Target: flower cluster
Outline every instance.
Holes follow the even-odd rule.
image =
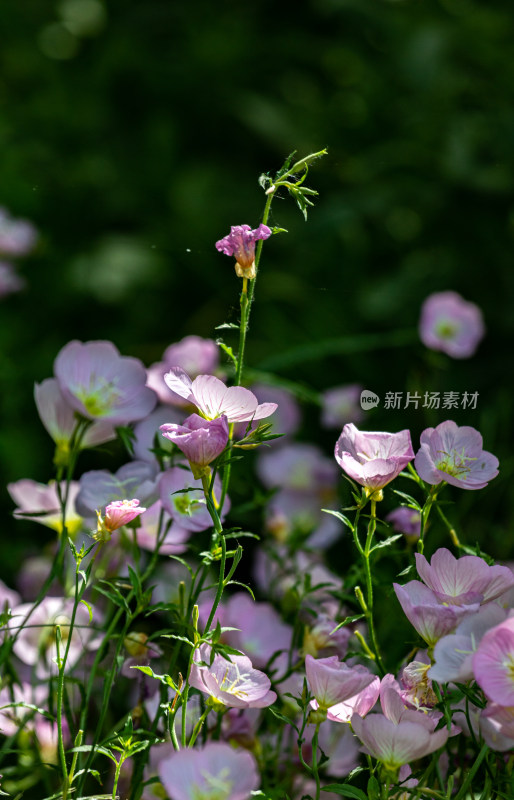
[[[470,505],[499,473],[499,463],[475,429],[448,419],[422,431],[417,453],[409,431],[362,431],[361,385],[337,384],[321,393],[280,377],[253,373],[258,383],[243,386],[245,343],[260,247],[273,232],[264,224],[234,226],[215,248],[236,259],[236,275],[242,278],[238,355],[227,344],[193,336],[170,344],[148,368],[107,341],[69,342],[56,356],[53,375],[34,387],[40,419],[55,443],[55,480],[43,485],[26,478],[8,485],[17,519],[47,526],[43,550],[22,563],[15,588],[0,582],[0,662],[4,679],[0,693],[0,760],[5,758],[4,785],[15,796],[43,783],[45,796],[93,797],[99,775],[112,796],[176,800],[250,800],[251,796],[298,799],[345,796],[406,800],[410,795],[465,798],[471,791],[485,798],[497,777],[500,793],[507,798],[514,741],[514,570],[493,562],[448,519],[439,496],[467,490]],[[443,292],[426,299],[420,329],[423,342],[456,358],[470,357],[484,332],[480,312],[453,292]],[[266,222],[274,192],[286,187],[305,214],[313,193],[302,184],[314,154],[261,179],[267,193]],[[341,430],[331,456],[318,444],[292,438],[302,428],[302,401],[321,408],[321,426]],[[0,255],[32,246],[30,230],[0,211]],[[76,475],[83,450],[106,444],[107,460]]]

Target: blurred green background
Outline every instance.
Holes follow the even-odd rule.
[[[52,477],[53,444],[39,422],[32,396],[34,382],[51,375],[56,352],[69,340],[112,339],[124,355],[135,355],[148,364],[160,359],[165,346],[190,333],[214,338],[216,324],[238,321],[238,287],[231,260],[217,253],[213,244],[236,224],[258,225],[265,198],[256,180],[262,172],[274,172],[293,149],[301,156],[327,146],[329,154],[310,171],[307,183],[321,193],[306,225],[289,198],[275,200],[271,222],[290,231],[265,243],[249,335],[248,363],[319,391],[338,384],[358,382],[383,397],[386,391],[479,391],[476,411],[438,412],[374,410],[365,421],[367,429],[411,429],[416,449],[421,430],[448,417],[482,430],[486,448],[500,457],[502,475],[481,493],[454,492],[468,544],[478,540],[502,559],[514,558],[511,443],[514,203],[513,199],[514,77],[512,4],[503,0],[486,3],[461,0],[308,0],[292,5],[274,1],[150,0],[9,0],[0,5],[1,50],[0,55],[0,203],[16,216],[31,219],[40,231],[36,252],[20,264],[28,288],[0,301],[1,461],[3,484],[26,476],[45,482]],[[431,292],[453,289],[483,308],[488,334],[474,357],[460,362],[424,349],[416,333],[421,302]],[[28,546],[52,538],[43,527],[10,519],[11,500],[1,489],[6,549],[1,574],[8,575]],[[330,454],[338,432],[320,431],[316,406],[305,406],[304,439],[319,441]],[[85,455],[80,467],[119,466],[115,456],[99,465],[97,456]]]

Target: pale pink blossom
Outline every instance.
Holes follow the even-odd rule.
[[[205,496],[200,479],[196,479],[187,471],[179,467],[173,467],[161,474],[159,481],[159,491],[162,505],[177,525],[186,530],[195,532],[206,530],[212,526],[212,520],[206,505]],[[221,481],[218,474],[215,479],[213,488],[215,497],[219,497],[221,492]],[[230,508],[230,501],[227,496],[223,510],[222,521]]]
[[[275,403],[264,403],[259,405],[257,399],[253,393],[243,387],[237,386],[227,387],[221,380],[211,375],[201,375],[192,380],[180,367],[174,367],[163,377],[169,388],[189,403],[197,407],[203,417],[208,420],[213,420],[225,415],[228,423],[245,422],[262,419],[271,415],[277,407]]]
[[[23,604],[13,609],[13,616],[9,623],[9,629],[19,631],[13,646],[14,652],[22,662],[35,667],[36,676],[43,679],[58,673],[57,660],[56,627],[60,626],[61,634],[60,654],[62,659],[66,647],[73,608],[73,600],[60,597],[45,597],[30,617],[30,624],[20,629],[18,627],[32,610],[32,604]],[[82,604],[78,604],[65,671],[70,672],[92,643],[93,631],[89,628],[90,622],[89,610]]]
[[[393,530],[403,534],[409,539],[418,539],[420,535],[420,525],[421,519],[419,511],[405,506],[400,506],[392,511],[385,517],[385,521],[392,525]]]
[[[0,254],[17,257],[27,255],[34,247],[37,237],[36,230],[30,221],[12,217],[8,211],[3,206],[0,210]]]
[[[405,614],[412,625],[429,646],[433,646],[441,637],[453,632],[460,621],[466,616],[478,610],[479,606],[478,602],[460,606],[456,605],[447,605],[440,602],[434,593],[420,581],[413,580],[402,586],[395,583],[393,585],[396,595]]]
[[[56,482],[42,484],[30,479],[24,479],[8,484],[7,489],[12,499],[18,506],[14,512],[14,518],[19,519],[29,519],[51,528],[59,533],[62,533],[62,516]],[[68,486],[68,492],[65,510],[65,517],[67,530],[70,535],[74,534],[82,527],[82,518],[75,510],[75,501],[80,488],[78,482],[71,481]],[[66,484],[63,480],[60,485],[60,489],[63,495],[66,491]]]
[[[365,751],[383,763],[388,769],[395,770],[405,764],[429,754],[443,746],[447,741],[449,734],[447,727],[436,729],[441,713],[427,714],[421,711],[406,708],[400,696],[394,676],[386,675],[383,680],[380,692],[382,709],[382,714],[375,713],[367,715],[364,720],[359,714],[354,714],[351,721],[353,729],[365,746]],[[450,735],[458,734],[459,728],[453,727]]]
[[[163,382],[164,375],[172,367],[179,367],[193,378],[201,374],[211,374],[215,372],[219,364],[219,347],[213,340],[205,339],[191,334],[180,341],[169,346],[165,351],[161,361],[150,366],[147,371],[147,385],[157,393],[160,403],[184,405],[184,399],[176,395],[170,394]]]
[[[53,440],[60,449],[67,452],[69,448],[72,437],[77,425],[77,418],[75,409],[67,402],[59,387],[58,381],[54,378],[48,378],[40,384],[35,384],[34,391],[35,401],[41,421]],[[100,421],[94,423],[88,427],[79,443],[81,449],[93,447],[116,438],[116,432],[114,427],[110,422]]]
[[[71,341],[61,350],[56,359],[54,369],[61,391],[69,404],[87,419],[107,421],[114,425],[124,425],[147,416],[153,409],[157,400],[155,393],[146,386],[146,372],[144,366],[138,359],[121,356],[114,344],[108,341],[93,341],[84,343],[77,341]]]
[[[374,676],[370,683],[354,695],[341,702],[329,707],[327,711],[327,720],[343,723],[351,722],[353,715],[356,714],[363,717],[374,707],[379,697],[380,689],[380,679]]]
[[[506,620],[490,630],[484,635],[472,660],[474,674],[477,682],[491,701],[502,706],[514,706],[514,616],[510,616]]]
[[[467,358],[473,355],[485,332],[482,313],[479,307],[474,304],[463,299],[458,293],[451,291],[446,291],[433,294],[426,298],[422,306],[419,327],[420,338],[427,347],[444,352],[454,358]]]
[[[255,602],[247,592],[237,592],[229,600],[225,607],[225,612],[222,625],[236,629],[225,634],[224,638],[229,645],[248,654],[254,664],[258,667],[265,667],[270,658],[278,651],[290,650],[292,635],[292,628],[282,621],[279,614],[269,602]]]
[[[112,501],[127,500],[136,497],[144,504],[150,505],[158,499],[157,472],[156,465],[142,461],[133,461],[123,465],[115,474],[105,470],[91,470],[82,475],[79,482],[80,490],[76,499],[76,509],[87,519],[95,519],[96,510],[109,505]]]
[[[381,489],[394,479],[414,457],[409,430],[404,430],[397,433],[377,432],[361,432],[351,423],[344,426],[342,433],[335,446],[335,457],[337,461],[348,476],[371,492]]]
[[[246,750],[237,750],[224,742],[210,742],[202,748],[186,749],[170,752],[168,757],[159,761],[158,774],[167,794],[171,800],[249,800],[250,796],[259,786],[259,775],[254,757]]]
[[[154,552],[156,548],[159,534],[162,538],[159,550],[160,555],[182,554],[187,548],[187,543],[191,535],[191,531],[186,529],[178,523],[174,522],[164,509],[160,501],[149,506],[140,520],[140,524],[134,533],[139,547],[150,552]],[[162,529],[167,529],[163,539],[162,535]]]
[[[457,627],[454,634],[450,634],[443,637],[436,643],[433,653],[434,664],[428,672],[430,678],[440,683],[453,682],[465,683],[474,679],[473,664],[473,657],[483,636],[490,630],[505,620],[507,611],[494,603],[490,603],[480,607],[476,613],[464,619]]]
[[[508,567],[498,565],[490,566],[481,557],[465,555],[457,559],[447,548],[440,548],[433,554],[430,564],[420,552],[415,554],[417,571],[422,580],[432,591],[436,596],[439,602],[450,605],[468,605],[472,603],[486,603],[494,600],[514,585],[514,575]]]
[[[337,655],[321,659],[314,659],[309,653],[305,659],[305,669],[310,690],[316,700],[311,702],[314,708],[328,709],[353,697],[367,687],[376,678],[371,672],[361,665],[351,667],[338,659]]]
[[[357,384],[351,384],[332,388],[324,392],[321,396],[322,407],[321,424],[327,428],[340,428],[348,423],[352,423],[356,424],[362,421],[365,415],[360,405],[360,399],[361,393],[364,387]]]
[[[263,708],[272,704],[276,699],[276,693],[270,690],[271,683],[268,677],[262,672],[253,668],[251,660],[246,656],[230,655],[230,662],[217,653],[210,665],[210,647],[202,645],[196,654],[189,680],[191,685],[208,695],[219,703],[228,707],[243,708]]]
[[[136,459],[150,463],[156,466],[160,463],[169,463],[169,457],[174,450],[174,446],[169,440],[162,437],[160,430],[160,425],[173,423],[182,424],[183,414],[179,409],[174,409],[169,406],[159,406],[147,417],[134,425],[133,453]],[[159,449],[159,459],[153,450]],[[165,385],[163,389],[167,392]]]
[[[479,432],[470,426],[459,427],[450,419],[433,428],[428,428],[421,435],[420,440],[421,446],[415,458],[415,468],[422,480],[432,485],[439,485],[442,481],[458,487],[472,490],[484,488],[488,482],[498,475],[499,460],[492,454],[482,449],[483,441]]]
[[[9,262],[0,261],[0,298],[2,298],[22,290],[26,284],[25,280],[19,275],[15,268]]]
[[[503,752],[514,750],[514,706],[504,706],[493,703],[489,703],[482,712],[480,718],[480,731],[485,741],[491,749]]]

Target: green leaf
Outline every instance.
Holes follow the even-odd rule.
[[[332,635],[342,627],[348,624],[352,624],[352,623],[364,618],[366,614],[356,614],[358,615],[348,616],[331,631],[330,635]]]
[[[219,325],[214,328],[215,330],[226,329],[234,329],[239,330],[240,325],[233,323],[224,323]],[[220,344],[220,342],[217,343]]]
[[[421,507],[419,503],[411,496],[405,493],[398,490],[393,490],[393,492],[407,501],[409,507],[413,508],[421,513]]]
[[[129,564],[128,570],[130,581],[134,590],[136,594],[136,598],[139,600],[141,596],[141,584],[140,579],[138,575],[133,568]]]
[[[90,624],[93,620],[93,611],[91,606],[86,600],[82,599],[81,598],[80,603],[84,604],[88,611],[89,615],[89,622]]]
[[[96,590],[102,594],[107,597],[116,605],[129,613],[130,613],[130,609],[125,599],[117,589],[110,584],[108,584],[114,591],[110,591],[102,587],[103,586],[96,585]]]
[[[228,346],[221,340],[217,340],[217,344],[232,361],[237,366],[237,358],[234,353],[232,347]],[[238,325],[233,327],[238,328]]]
[[[307,156],[294,163],[290,170],[292,174],[304,170],[313,163],[320,158],[329,153],[326,148],[322,149],[322,150]]]
[[[376,778],[372,775],[369,779],[367,786],[367,791],[369,800],[380,800],[380,786]]]
[[[129,455],[133,457],[134,453],[133,442],[135,438],[135,434],[132,428],[128,426],[121,426],[116,428],[116,432],[122,443],[125,447]]]
[[[180,641],[187,643],[190,647],[194,648],[195,646],[193,642],[192,642],[186,637],[178,635],[170,634],[164,634],[160,637],[163,638],[168,638]]]
[[[117,765],[117,760],[111,751],[99,745],[95,747],[91,745],[81,745],[70,749],[70,752],[78,752],[76,753],[85,752],[89,752],[93,751],[96,753],[107,756],[109,758]]]
[[[276,710],[273,706],[269,706],[268,709],[274,716],[283,722],[291,726],[295,729],[297,733],[299,733],[299,729],[292,719],[288,718],[287,716]]]
[[[328,509],[320,509],[325,513],[332,515],[338,519],[353,532],[354,528],[353,524],[350,521],[346,516],[339,512],[334,510]]]
[[[361,789],[347,784],[332,784],[322,787],[322,791],[330,791],[337,794],[357,800],[368,800],[367,796]]]
[[[0,706],[0,711],[7,708],[21,707],[36,711],[51,721],[55,721],[55,717],[50,713],[41,708],[40,708],[35,705],[23,702],[15,702]]]
[[[248,591],[255,603],[255,596],[251,588],[246,584],[242,582],[235,580],[231,580],[226,583],[224,583],[224,586],[234,585],[242,587]]]
[[[373,553],[374,551],[388,547],[396,541],[401,538],[403,538],[403,534],[396,534],[378,543],[371,548],[370,553]]]

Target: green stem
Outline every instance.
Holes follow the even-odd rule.
[[[471,784],[483,760],[486,756],[489,749],[488,745],[484,743],[471,769],[467,772],[466,777],[457,794],[454,798],[454,800],[463,800],[467,793],[468,788]]]
[[[430,490],[424,505],[421,511],[420,530],[420,537],[418,541],[417,549],[419,553],[423,554],[424,550],[424,538],[429,515],[433,504],[437,497],[438,492],[445,484],[443,483],[437,486],[431,486]]]
[[[207,708],[205,710],[196,724],[191,736],[188,747],[192,748],[202,727],[204,722],[207,717],[210,710],[211,709]]]
[[[460,549],[461,545],[456,531],[452,525],[443,512],[438,504],[436,507],[439,514],[448,531],[453,544],[456,547]]]
[[[68,781],[68,785],[71,786],[73,782],[75,770],[79,753],[78,752],[74,752],[70,771]],[[74,743],[74,747],[80,747],[82,743],[83,739],[84,731],[79,730],[75,739]]]
[[[315,780],[316,788],[315,800],[320,800],[320,790],[321,792],[317,755],[318,743],[319,729],[321,724],[319,721],[316,725],[316,729],[313,737],[312,744],[312,771]]]
[[[247,279],[243,279],[243,286],[240,298],[240,306],[241,312],[239,330],[239,342],[236,371],[235,380],[235,386],[241,385],[243,372],[245,347],[251,309],[254,297],[256,282],[263,244],[262,239],[257,242],[255,254],[255,261],[256,277],[250,281],[249,290]],[[223,473],[222,491],[219,506],[220,515],[224,504],[230,482],[231,470],[230,461],[226,466]],[[267,224],[270,212],[272,201],[276,191],[276,187],[267,197],[263,213],[261,224]],[[230,452],[233,439],[234,424],[230,424],[229,430],[228,451]]]
[[[60,762],[63,775],[63,780],[62,799],[66,800],[68,789],[68,776],[65,751],[64,746],[62,724],[62,710],[64,679],[64,672],[63,663],[60,656],[60,645],[62,641],[60,626],[57,626],[56,631],[57,662],[59,667],[57,695],[57,718],[58,740],[58,749]]]
[[[134,618],[133,614],[129,614],[122,632],[118,640],[112,668],[109,673],[109,679],[105,685],[101,715],[95,733],[93,746],[88,755],[85,767],[80,780],[77,795],[82,796],[85,782],[95,754],[95,747],[99,739],[108,704],[109,695],[114,679],[117,657],[121,649],[127,631]],[[94,683],[98,667],[104,656],[109,642],[125,609],[119,608],[114,615],[103,639],[97,651],[89,676],[79,724],[80,729],[86,730],[87,717]],[[143,585],[153,572],[158,559],[159,553],[165,534],[161,535],[163,517],[161,513],[159,524],[159,529],[157,543],[147,568],[140,579]],[[133,587],[125,599],[128,606],[136,593]]]
[[[208,632],[212,623],[223,593],[225,577],[226,555],[226,541],[224,536],[221,536],[220,543],[221,541],[221,556],[217,591],[214,602],[211,609],[208,620],[204,629],[203,636]]]
[[[112,795],[112,800],[116,800],[116,792],[120,774],[121,768],[125,760],[122,755],[116,765],[116,768],[113,788]]]
[[[373,586],[370,559],[370,553],[373,542],[373,538],[376,528],[376,500],[371,499],[371,516],[368,527],[365,546],[362,553],[365,567],[367,594],[366,602],[367,608],[366,616],[368,621],[372,645],[377,665],[383,676],[386,672],[382,661],[376,635],[373,613]]]

